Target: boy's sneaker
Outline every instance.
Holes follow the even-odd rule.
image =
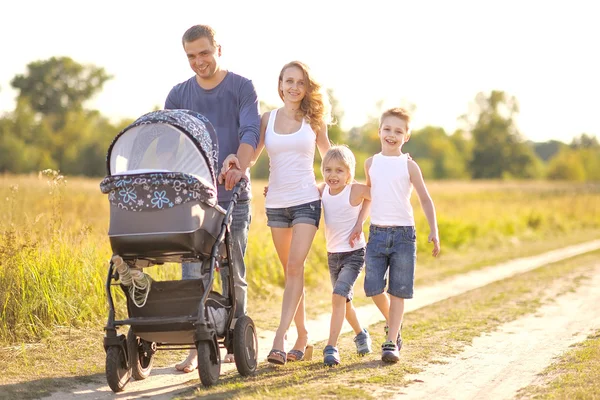
[[[340,364],[340,358],[339,353],[337,348],[331,345],[327,345],[324,349],[323,351],[324,357],[324,364],[327,366],[331,366],[329,367]]]
[[[354,341],[356,345],[357,351],[359,355],[364,355],[370,353],[372,350],[372,341],[369,332],[363,328],[362,332],[355,336]]]
[[[398,348],[398,350],[401,350],[403,343],[403,341],[401,335],[402,327],[402,323],[400,329],[400,330],[398,333],[396,341],[396,344]],[[385,325],[387,326],[384,327],[386,339],[388,336],[389,330],[389,326]]]
[[[403,342],[400,332],[397,337],[396,344],[398,348],[399,352],[402,348]]]
[[[399,361],[400,359],[398,346],[393,342],[391,341],[387,341],[382,344],[382,361],[388,362],[392,362],[394,363]]]

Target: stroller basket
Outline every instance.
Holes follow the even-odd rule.
[[[199,279],[192,280],[153,282],[152,287],[144,307],[137,307],[129,297],[127,297],[127,307],[130,318],[141,318],[140,322],[131,327],[136,335],[146,341],[173,344],[180,344],[193,343],[195,330],[194,323],[197,319],[198,309],[204,290],[203,282]],[[229,299],[214,291],[210,291],[206,306],[230,308]],[[175,322],[168,325],[160,324],[143,325],[143,318],[152,319],[158,315],[162,318],[177,317],[189,317],[187,322]]]

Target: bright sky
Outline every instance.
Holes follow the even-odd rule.
[[[596,0],[542,1],[476,1],[332,0],[274,1],[230,0],[161,1],[107,0],[100,2],[55,0],[49,1],[4,1],[0,7],[0,112],[13,111],[16,94],[9,83],[16,74],[25,73],[28,62],[58,56],[68,56],[81,63],[104,67],[114,78],[105,84],[104,90],[87,105],[114,119],[125,117],[135,118],[163,104],[171,86],[193,76],[180,43],[183,32],[195,23],[209,24],[217,30],[223,49],[222,66],[253,80],[260,99],[270,104],[280,105],[276,87],[280,68],[287,62],[297,59],[307,63],[323,85],[333,89],[344,112],[342,127],[346,129],[363,124],[368,116],[377,114],[377,102],[382,101],[384,107],[413,103],[416,107],[415,129],[426,125],[442,126],[450,133],[460,126],[456,118],[465,113],[479,91],[502,90],[516,97],[520,103],[519,128],[526,138],[537,141],[555,139],[567,142],[581,133],[600,135],[600,65],[598,7]]]

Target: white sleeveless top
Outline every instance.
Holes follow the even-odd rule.
[[[310,125],[303,119],[302,124],[299,130],[290,134],[279,134],[274,131],[274,124],[278,109],[270,112],[269,119],[265,134],[265,147],[269,156],[269,184],[265,204],[266,208],[285,208],[319,200],[320,196],[317,186],[313,167],[316,142],[316,135]]]
[[[408,154],[403,154],[400,156],[385,156],[380,153],[373,156],[372,162],[369,172],[371,183],[371,224],[381,226],[414,226],[414,219],[412,206],[410,202],[413,187],[410,178],[408,167]]]
[[[364,248],[366,245],[364,234],[361,233],[359,240],[355,242],[354,248],[349,245],[349,237],[357,221],[362,205],[354,206],[350,204],[351,185],[347,185],[338,195],[330,195],[328,185],[323,189],[322,204],[324,212],[325,227],[326,245],[327,251],[332,253],[347,252]]]

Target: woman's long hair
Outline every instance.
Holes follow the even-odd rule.
[[[299,69],[303,72],[306,88],[306,93],[300,104],[300,108],[297,112],[298,117],[306,119],[307,121],[315,131],[319,128],[322,122],[329,124],[331,123],[331,108],[327,94],[323,92],[321,85],[311,77],[308,66],[299,61],[292,61],[283,66],[279,76],[278,85],[279,95],[283,102],[284,97],[281,89],[280,89],[283,78],[284,71],[291,67],[295,67]]]

